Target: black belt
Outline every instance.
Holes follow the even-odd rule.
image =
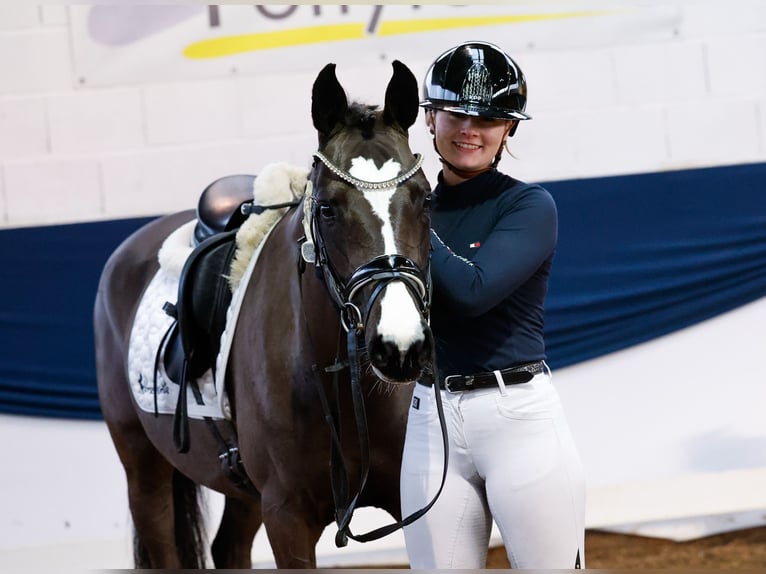
[[[441,387],[451,392],[456,392],[476,389],[497,387],[498,382],[494,372],[487,372],[470,375],[452,375],[445,377]],[[507,384],[511,385],[529,382],[534,376],[545,372],[547,368],[543,360],[505,369],[500,371],[501,378]]]

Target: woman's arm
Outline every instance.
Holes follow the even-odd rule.
[[[451,310],[462,316],[479,316],[494,307],[529,279],[554,250],[557,239],[557,214],[555,202],[548,192],[536,185],[527,191],[522,198],[516,200],[500,218],[471,261],[455,254],[438,236],[432,229],[432,245],[431,270],[433,281],[440,298],[451,306]]]

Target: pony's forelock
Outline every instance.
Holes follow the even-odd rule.
[[[352,102],[349,106],[346,113],[345,121],[347,127],[357,127],[361,130],[363,138],[368,139],[373,138],[375,125],[380,114],[378,106],[366,104],[358,102]]]

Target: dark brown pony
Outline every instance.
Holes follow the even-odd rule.
[[[251,544],[261,524],[265,526],[278,568],[315,568],[315,546],[324,528],[337,518],[330,471],[332,433],[321,404],[328,399],[337,415],[336,423],[346,469],[348,498],[359,492],[365,471],[363,459],[370,458],[369,473],[356,505],[380,507],[399,520],[399,470],[412,383],[431,363],[432,341],[427,322],[429,237],[428,184],[408,143],[408,130],[418,115],[417,81],[406,66],[395,61],[383,109],[348,102],[331,63],[319,73],[312,91],[312,118],[320,142],[308,180],[307,200],[287,212],[268,237],[245,293],[225,378],[232,409],[232,420],[215,420],[215,428],[228,440],[238,440],[242,466],[253,488],[240,487],[224,474],[218,456],[219,441],[205,420],[189,420],[190,449],[181,455],[172,440],[173,416],[143,412],[131,394],[126,365],[131,326],[142,293],[158,270],[157,252],[167,235],[195,216],[191,210],[157,219],[135,232],[112,254],[102,273],[95,306],[97,376],[102,411],[127,476],[129,503],[135,530],[136,567],[193,568],[204,567],[204,540],[197,503],[198,484],[225,494],[224,514],[210,550],[216,568],[251,568]],[[358,433],[352,385],[356,348],[347,332],[358,335],[363,364],[358,382],[366,405],[369,452],[364,454],[362,433]],[[314,243],[315,264],[300,259],[301,245],[308,229],[308,244]],[[327,367],[342,365],[337,381]]]

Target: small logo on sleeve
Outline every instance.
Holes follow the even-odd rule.
[[[469,248],[474,249],[478,248],[481,246],[481,242],[477,241],[469,244]]]
[[[420,398],[416,396],[414,396],[412,402],[412,408],[418,410],[419,410],[420,400]]]

